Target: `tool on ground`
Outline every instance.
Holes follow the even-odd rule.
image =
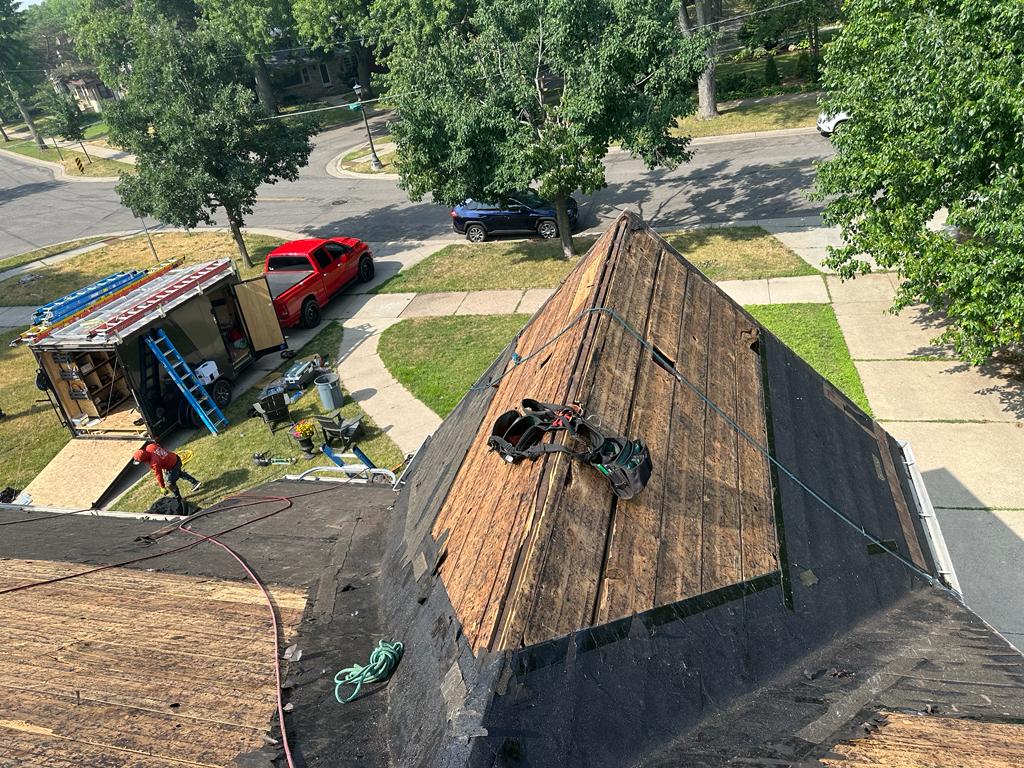
[[[372,652],[367,665],[355,664],[338,672],[335,677],[335,698],[340,703],[348,703],[355,699],[364,683],[372,683],[386,680],[392,675],[400,660],[404,651],[404,645],[400,642],[388,642],[381,639]],[[348,697],[343,699],[341,695],[342,688],[347,685],[351,685],[355,688]]]
[[[545,454],[559,452],[565,453],[574,459],[591,465],[608,479],[616,496],[623,499],[633,498],[645,487],[651,475],[652,465],[648,447],[642,440],[604,434],[592,421],[587,419],[579,406],[548,404],[525,398],[522,402],[522,413],[511,409],[497,418],[488,441],[489,448],[497,452],[509,463],[516,463],[524,459],[532,461]],[[564,430],[573,437],[587,444],[588,449],[576,450],[555,442],[544,442],[544,438]]]
[[[296,463],[297,459],[293,458],[277,456],[269,457],[267,452],[257,453],[253,453],[253,461],[254,465],[264,467],[274,465],[290,465]]]
[[[211,433],[216,435],[228,427],[228,422],[217,405],[163,330],[159,328],[154,331],[152,336],[146,337],[145,342],[193,409]]]

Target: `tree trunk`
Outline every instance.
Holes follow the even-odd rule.
[[[246,267],[252,268],[253,264],[242,235],[241,228],[241,223],[231,207],[223,205],[235,243]]]
[[[45,143],[37,129],[34,121],[21,98],[10,83],[8,81],[8,89],[16,105],[38,148],[42,150],[46,149]]]
[[[276,98],[273,89],[268,68],[265,61],[261,55],[256,55],[253,61],[257,95],[260,101],[267,113],[272,115],[277,114],[278,110]]]
[[[353,49],[355,54],[357,67],[357,81],[363,90],[361,94],[362,99],[372,98],[374,95],[371,88],[371,72],[373,61],[373,53],[371,49],[358,42],[354,42]]]
[[[0,126],[0,136],[2,136],[3,140],[5,143],[10,141],[10,140],[3,127],[1,123]]]
[[[564,259],[571,259],[576,255],[572,236],[571,223],[569,219],[567,205],[567,195],[563,192],[558,192],[555,197],[555,202],[556,220],[558,232],[562,247]]]
[[[718,117],[715,74],[716,70],[714,45],[708,51],[709,62],[707,67],[698,79],[698,118],[703,119],[712,119]]]

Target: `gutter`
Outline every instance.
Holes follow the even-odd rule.
[[[913,494],[919,517],[921,518],[927,542],[940,577],[956,593],[963,603],[962,591],[939,523],[909,441],[899,440],[904,457],[904,461],[912,482]]]

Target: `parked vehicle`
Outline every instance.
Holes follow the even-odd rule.
[[[499,203],[490,203],[469,199],[451,210],[454,231],[465,235],[470,242],[482,242],[491,234],[537,234],[546,240],[559,236],[554,203],[544,200],[530,189],[514,194]],[[578,204],[572,197],[567,200],[568,214],[571,226],[575,228],[578,218]]]
[[[828,138],[838,129],[841,124],[851,119],[851,114],[845,111],[841,111],[831,115],[824,112],[819,113],[816,124],[817,129],[822,136]]]
[[[365,243],[355,238],[300,239],[284,244],[269,253],[265,263],[265,273],[279,322],[282,327],[292,327],[301,324],[308,328],[316,327],[320,322],[323,307],[348,284],[356,280],[367,282],[374,276],[374,264],[372,254]]]

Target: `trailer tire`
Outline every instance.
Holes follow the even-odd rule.
[[[319,305],[315,299],[311,297],[304,301],[301,308],[301,317],[303,326],[310,329],[319,325],[321,320],[321,310]]]
[[[218,407],[222,409],[226,408],[230,403],[232,399],[232,385],[231,381],[225,378],[221,378],[214,381],[209,387],[208,392]]]

